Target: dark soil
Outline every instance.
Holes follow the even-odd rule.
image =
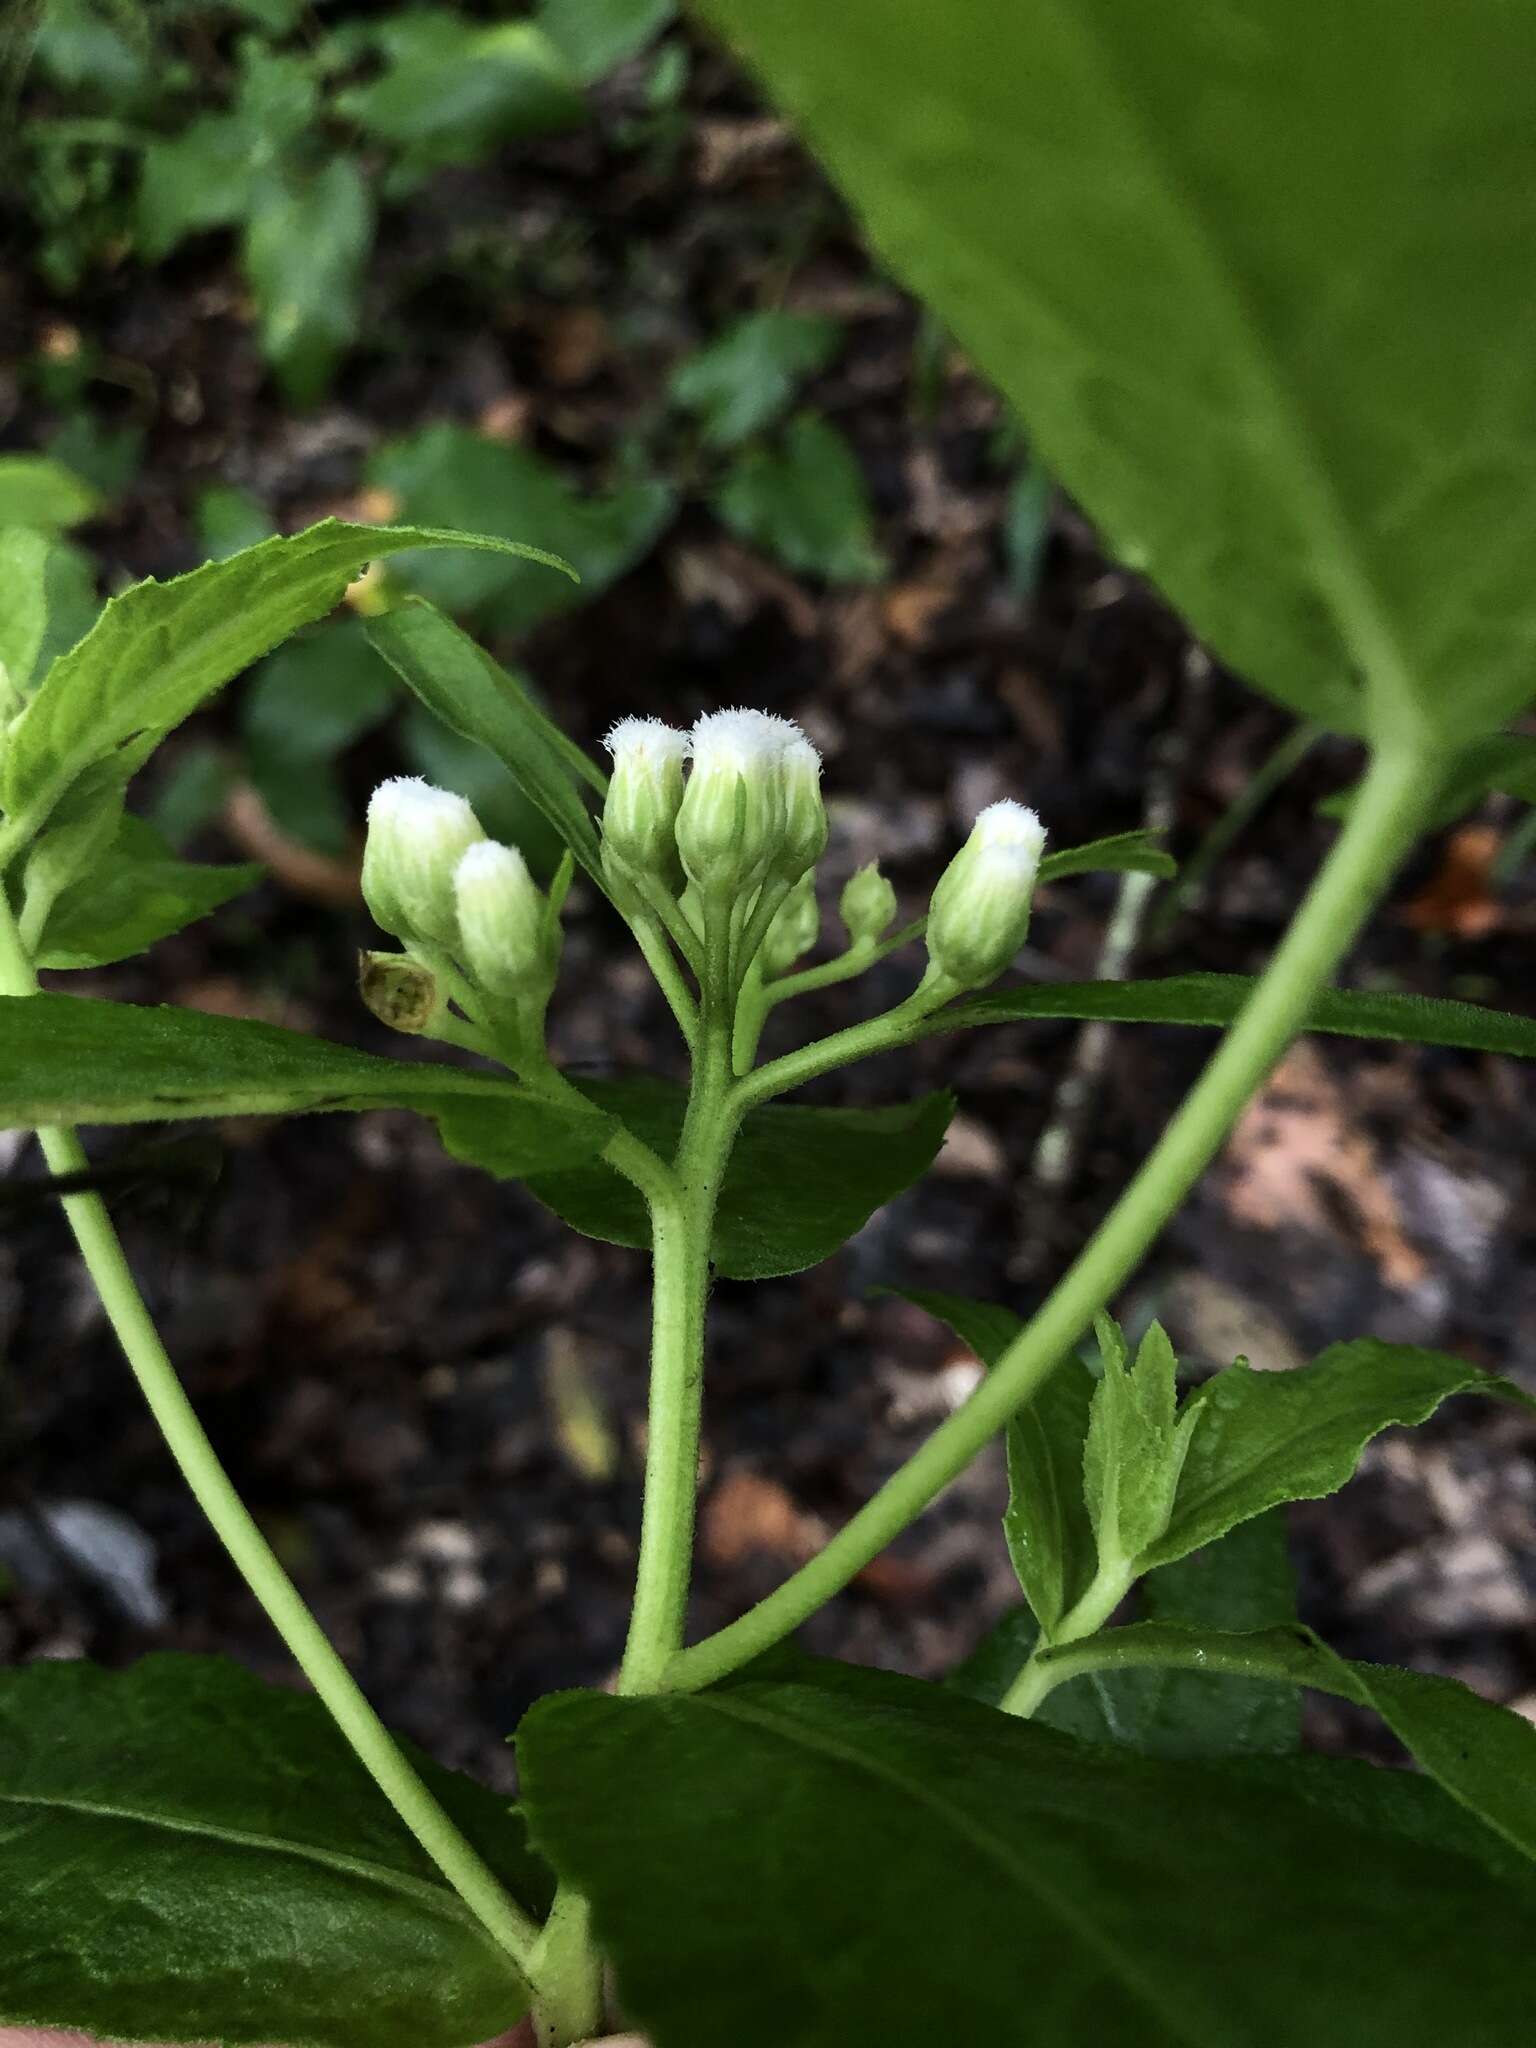
[[[93,540],[110,576],[175,573],[199,559],[188,517],[196,489],[222,479],[256,490],[289,526],[347,501],[371,445],[404,425],[514,408],[531,443],[597,479],[654,406],[667,366],[726,316],[770,300],[840,311],[854,339],[811,397],[857,444],[893,570],[875,591],[831,592],[755,561],[690,512],[626,581],[519,650],[558,714],[584,742],[631,710],[674,719],[738,700],[801,718],[824,750],[835,831],[827,888],[878,853],[914,910],[978,806],[1005,793],[1036,803],[1062,846],[1139,824],[1167,804],[1175,852],[1188,854],[1288,728],[1284,718],[1208,664],[1154,595],[1103,557],[1078,513],[1059,505],[1033,600],[1009,595],[999,529],[1006,476],[987,454],[999,407],[959,361],[943,362],[933,398],[914,368],[918,313],[876,270],[819,174],[716,57],[700,53],[676,154],[614,144],[637,87],[621,76],[596,127],[436,179],[393,217],[376,266],[368,332],[330,404],[301,419],[280,409],[253,349],[228,248],[213,237],[156,273],[125,260],[56,304],[14,263],[5,311],[17,354],[0,402],[8,445],[36,445],[55,423],[25,365],[62,322],[114,364],[92,402],[147,431],[142,476]],[[643,1450],[645,1273],[640,1256],[574,1238],[526,1194],[450,1163],[425,1124],[385,1114],[226,1128],[223,1178],[199,1208],[125,1200],[119,1220],[188,1388],[237,1482],[360,1679],[387,1717],[446,1759],[506,1781],[506,1733],[541,1691],[610,1678],[626,1626]],[[1074,1026],[1052,1024],[941,1041],[819,1085],[815,1100],[878,1101],[952,1084],[964,1119],[941,1167],[826,1264],[793,1280],[719,1288],[713,1327],[696,1629],[738,1613],[853,1511],[967,1389],[969,1366],[940,1328],[878,1287],[928,1285],[1031,1307],[1082,1243],[1165,1123],[1208,1046],[1196,1033],[1117,1031],[1063,1189],[1039,1190],[1029,1166],[1078,1043]],[[1535,1099],[1513,1062],[1332,1042],[1319,1046],[1298,1135],[1293,1089],[1236,1163],[1214,1171],[1119,1306],[1132,1321],[1162,1313],[1198,1372],[1244,1351],[1277,1367],[1367,1332],[1452,1349],[1536,1387]],[[147,1622],[84,1570],[17,1569],[0,1600],[0,1658],[86,1654],[117,1663],[157,1647],[226,1651],[277,1677],[287,1660],[187,1498],[85,1287],[56,1215],[0,1212],[0,1515],[82,1500],[115,1509],[151,1538],[163,1616]],[[1304,1615],[1348,1652],[1454,1671],[1500,1699],[1536,1703],[1536,1427],[1515,1410],[1462,1401],[1426,1430],[1381,1440],[1346,1495],[1293,1516]],[[349,986],[364,914],[319,908],[272,880],[241,906],[87,985],[94,992],[231,1009],[382,1047]],[[805,1632],[812,1648],[933,1675],[957,1660],[1015,1595],[997,1523],[1005,1484],[991,1455]],[[1330,836],[1314,806],[1353,774],[1351,749],[1322,744],[1238,843],[1206,894],[1137,951],[1134,972],[1251,971],[1265,960]],[[1536,893],[1530,866],[1497,894],[1480,936],[1423,930],[1403,913],[1439,867],[1433,844],[1396,892],[1350,970],[1361,983],[1521,1000]],[[611,917],[577,892],[554,1028],[561,1055],[587,1069],[678,1060],[665,1013]],[[1030,975],[1093,975],[1117,889],[1099,877],[1045,893],[1025,964]],[[820,1033],[901,994],[914,970],[904,957],[776,1022],[780,1035]],[[349,766],[358,802],[391,761],[367,746]],[[1317,1710],[1319,1741],[1365,1740],[1340,1712]],[[596,355],[568,347],[574,319],[600,325]]]

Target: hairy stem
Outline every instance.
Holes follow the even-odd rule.
[[[357,1756],[427,1855],[494,1940],[524,1969],[540,1932],[441,1808],[396,1745],[301,1597],[235,1489],[194,1412],[136,1285],[102,1199],[92,1192],[60,1198],[81,1255],[132,1372],[179,1469],[236,1568]],[[29,997],[39,986],[0,885],[0,993]],[[73,1129],[41,1129],[39,1140],[51,1171],[64,1176],[88,1169],[89,1161]]]
[[[1101,1308],[1128,1278],[1224,1140],[1239,1113],[1303,1023],[1314,996],[1325,985],[1411,845],[1437,772],[1432,756],[1407,748],[1375,755],[1339,839],[1250,1000],[1161,1139],[1083,1252],[969,1400],[936,1431],[808,1565],[741,1619],[675,1658],[667,1679],[672,1688],[694,1689],[736,1669],[788,1634],[843,1587],[936,1497],[1019,1408],[1026,1404]],[[751,1076],[750,1086],[794,1063],[793,1055]]]
[[[564,1883],[557,1891],[545,1929],[529,1966],[540,1988],[533,2022],[538,2048],[568,2048],[597,2034],[604,2024],[603,1964],[591,1934],[589,1905],[584,1895]]]
[[[715,1208],[740,1115],[731,1102],[733,1006],[729,971],[730,929],[725,916],[712,910],[707,918],[699,1048],[682,1135],[668,1185],[649,1195],[653,1248],[652,1347],[646,1473],[635,1595],[618,1688],[626,1694],[660,1690],[667,1667],[682,1646],[692,1559],[702,1401],[704,1340]]]

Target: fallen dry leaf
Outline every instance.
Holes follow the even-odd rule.
[[[1422,892],[1402,908],[1401,921],[1421,931],[1444,934],[1464,940],[1484,937],[1501,923],[1502,909],[1490,889],[1492,870],[1502,843],[1498,831],[1487,825],[1470,825],[1454,833],[1446,845],[1440,867]]]

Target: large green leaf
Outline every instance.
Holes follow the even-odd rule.
[[[35,1127],[61,1123],[105,1124],[405,1106],[429,1115],[454,1111],[450,1149],[466,1157],[477,1142],[495,1150],[504,1175],[591,1159],[604,1144],[609,1126],[604,1115],[553,1107],[529,1098],[515,1083],[439,1063],[388,1060],[270,1025],[170,1007],[154,1008],[53,994],[0,998],[0,1125]]]
[[[939,1092],[907,1104],[877,1109],[821,1109],[766,1107],[749,1113],[742,1127],[720,1195],[712,1249],[714,1267],[723,1278],[762,1279],[800,1271],[830,1256],[884,1204],[919,1178],[937,1154],[953,1110],[953,1097]],[[597,1163],[571,1171],[538,1174],[529,1180],[531,1191],[573,1227],[592,1237],[641,1249],[650,1245],[649,1215],[633,1186],[605,1164]],[[583,1091],[604,1114],[616,1117],[667,1159],[675,1153],[687,1100],[683,1089],[651,1076],[583,1084]]]
[[[410,599],[369,622],[369,641],[425,706],[455,732],[482,745],[499,760],[599,886],[604,888],[597,832],[582,792],[583,785],[600,792],[607,786],[604,775],[540,709],[527,688],[492,659],[477,643],[423,599]]]
[[[1308,1366],[1287,1372],[1259,1372],[1239,1362],[1205,1382],[1188,1405],[1198,1414],[1167,1530],[1142,1556],[1145,1569],[1171,1561],[1215,1540],[1239,1522],[1286,1501],[1321,1497],[1336,1490],[1352,1475],[1364,1444],[1389,1425],[1421,1423],[1452,1395],[1474,1391],[1536,1407],[1519,1388],[1446,1354],[1366,1339],[1332,1346]]]
[[[1009,1499],[1003,1522],[1009,1552],[1030,1607],[1043,1628],[1051,1633],[1091,1581],[1096,1566],[1096,1544],[1082,1489],[1084,1453],[1095,1381],[1078,1357],[1068,1357],[1009,1422],[1006,1433]],[[947,1323],[988,1367],[994,1366],[1024,1326],[1020,1318],[1001,1306],[936,1292],[903,1290],[904,1297]]]
[[[1042,1665],[1079,1660],[1097,1665],[1090,1682],[1119,1686],[1126,1681],[1180,1675],[1193,1685],[1311,1686],[1346,1697],[1377,1712],[1421,1765],[1446,1791],[1524,1857],[1536,1862],[1536,1730],[1524,1717],[1485,1700],[1459,1682],[1436,1675],[1342,1659],[1312,1632],[1295,1626],[1228,1633],[1199,1625],[1195,1616],[1176,1626],[1168,1618],[1115,1630],[1089,1643],[1043,1654]],[[1086,1680],[1076,1676],[1047,1697],[1047,1705],[1082,1688]]]
[[[946,1030],[1037,1019],[1064,1019],[1225,1027],[1237,1017],[1256,983],[1247,976],[1193,974],[1144,981],[1064,983],[1010,987],[957,1003],[925,1020],[913,1036],[935,1035]],[[1303,1028],[1332,1034],[1536,1057],[1536,1020],[1464,1002],[1372,992],[1330,990],[1316,998]]]
[[[157,1655],[115,1675],[82,1663],[42,1661],[0,1676],[0,2020],[84,2028],[116,2040],[291,2044],[291,2048],[466,2048],[509,2025],[528,2003],[519,1975],[410,1837],[314,1698],[277,1689],[223,1660]],[[413,1754],[426,1783],[516,1896],[540,1904],[546,1887],[515,1813],[492,1793]]]
[[[860,209],[885,260],[926,299],[1014,404],[1044,464],[1084,503],[1123,558],[1147,566],[1202,638],[1249,678],[1311,717],[1388,738],[1413,726],[1465,738],[1500,724],[1532,695],[1536,533],[1536,295],[1536,124],[1529,119],[1528,81],[1536,67],[1536,11],[1522,5],[1396,0],[1236,0],[1221,8],[1166,8],[1148,0],[896,0],[699,0],[779,94]]]
[[[1287,2048],[1312,2039],[1368,2048],[1508,2048],[1529,2024],[1528,1942],[1536,1888],[1467,1850],[1466,1822],[1433,1788],[1346,1764],[1329,1767],[1345,1794],[1330,1801],[1306,1761],[1166,1762],[1079,1743],[906,1678],[843,1669],[826,1684],[751,1679],[702,1696],[632,1699],[566,1693],[538,1704],[517,1742],[529,1823],[536,1846],[588,1897],[627,2012],[668,2048],[843,2048],[865,2042],[888,2048],[1027,2040],[1034,2048]]]
[[[83,969],[106,965],[138,954],[168,935],[205,916],[255,885],[264,871],[256,864],[216,865],[188,863],[175,858],[157,832],[140,818],[126,817],[98,864],[59,894],[45,922],[35,964],[43,969]]]
[[[406,549],[468,547],[519,555],[558,569],[565,565],[538,550],[502,539],[400,527],[374,528],[327,520],[297,535],[271,539],[162,585],[151,579],[135,585],[113,600],[84,639],[56,661],[9,735],[0,780],[0,800],[10,815],[0,845],[35,830],[79,773],[144,732],[165,732],[181,721],[237,673],[299,628],[330,611],[364,564]]]

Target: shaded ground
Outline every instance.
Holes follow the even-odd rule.
[[[533,445],[598,473],[653,399],[665,363],[728,314],[775,298],[849,319],[854,343],[811,394],[857,445],[893,565],[888,583],[849,594],[788,578],[691,513],[598,605],[541,630],[522,652],[558,714],[587,742],[628,710],[674,718],[738,699],[801,718],[825,751],[835,834],[827,885],[878,853],[915,909],[973,812],[1002,793],[1036,802],[1062,845],[1172,814],[1175,852],[1193,847],[1287,730],[1284,720],[1207,666],[1163,609],[1060,506],[1032,602],[1009,594],[1000,533],[1005,478],[988,455],[997,406],[960,363],[914,348],[916,313],[871,267],[816,172],[713,57],[694,73],[691,139],[676,157],[615,160],[602,126],[430,184],[386,235],[374,288],[377,321],[332,404],[301,420],[278,411],[252,350],[223,246],[214,238],[152,276],[124,267],[56,306],[11,268],[4,313],[19,354],[65,321],[136,373],[114,402],[148,430],[143,476],[95,540],[112,571],[169,575],[199,559],[187,518],[194,489],[220,479],[255,489],[286,526],[348,502],[378,436],[428,418],[510,422]],[[445,1758],[505,1778],[504,1734],[537,1693],[611,1673],[626,1619],[642,1456],[644,1271],[638,1256],[575,1239],[519,1189],[488,1184],[446,1160],[427,1127],[385,1115],[229,1128],[221,1186],[197,1215],[125,1208],[129,1244],[193,1396],[239,1485],[386,1716]],[[943,1041],[819,1085],[817,1100],[874,1101],[953,1084],[964,1116],[940,1169],[825,1266],[793,1280],[718,1290],[695,1626],[713,1627],[760,1594],[851,1512],[972,1383],[973,1369],[925,1316],[871,1289],[901,1280],[1030,1306],[1156,1137],[1205,1049],[1187,1032],[1118,1032],[1064,1191],[1034,1189],[1027,1169],[1078,1041],[1070,1025]],[[1162,1312],[1198,1368],[1245,1351],[1277,1367],[1364,1332],[1442,1345],[1536,1385],[1532,1087],[1512,1062],[1331,1043],[1294,1060],[1120,1306],[1132,1319]],[[0,1658],[86,1653],[117,1662],[158,1646],[226,1650],[275,1675],[285,1662],[184,1495],[86,1294],[57,1219],[0,1214],[0,1510],[27,1517],[60,1499],[103,1503],[149,1535],[162,1613],[149,1620],[64,1563],[44,1590],[35,1556],[0,1599]],[[1453,1670],[1502,1699],[1536,1698],[1533,1425],[1464,1401],[1426,1432],[1382,1440],[1345,1498],[1294,1516],[1306,1615],[1347,1651]],[[102,992],[232,1009],[382,1045],[350,994],[350,960],[368,925],[269,882],[242,906],[89,985]],[[806,1633],[812,1646],[931,1674],[954,1662],[1010,1599],[997,1460],[987,1459]],[[1349,749],[1318,747],[1194,904],[1137,951],[1137,971],[1248,970],[1264,960],[1328,838],[1314,804],[1350,778]],[[1408,918],[1443,863],[1431,847],[1383,915],[1352,971],[1361,982],[1475,996],[1523,989],[1536,894],[1529,865],[1469,919],[1463,898]],[[577,892],[556,1019],[559,1052],[581,1066],[676,1060],[664,1013],[611,917]],[[1031,937],[1030,974],[1094,974],[1116,889],[1099,878],[1048,891]],[[807,1004],[793,1031],[819,1033],[902,993],[914,969],[902,959]],[[13,386],[7,445],[44,439],[50,415]],[[348,765],[356,797],[391,763],[368,745]],[[506,283],[475,253],[506,243],[524,259]],[[583,222],[552,266],[552,223]],[[1331,1707],[1318,1734],[1354,1739]]]

